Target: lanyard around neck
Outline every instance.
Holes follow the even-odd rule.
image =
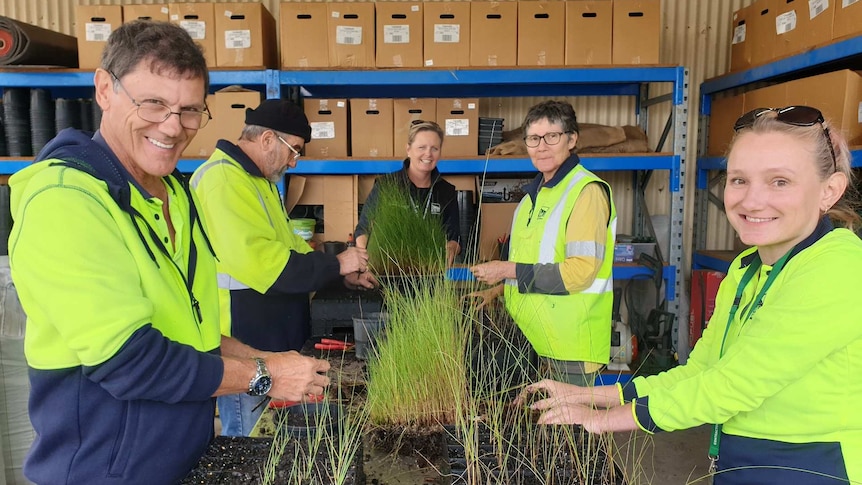
[[[737,288],[732,307],[729,312],[727,323],[719,351],[719,359],[723,356],[725,343],[731,326],[739,309],[743,293],[754,276],[760,269],[762,264],[759,254],[755,253],[755,257],[744,274]],[[741,319],[743,323],[751,319],[762,304],[762,300],[791,255],[792,249],[779,259],[773,267],[760,291],[750,305],[747,314]],[[712,462],[718,461],[722,424],[714,424],[708,456]]]
[[[432,197],[433,189],[433,183],[428,189],[428,194],[427,194],[424,206],[424,210],[422,213],[423,220],[427,215],[430,207]],[[412,195],[408,194],[410,202],[414,212],[419,213],[419,208],[416,203]]]

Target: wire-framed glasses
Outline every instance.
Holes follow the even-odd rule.
[[[524,141],[527,147],[533,148],[538,147],[541,140],[544,140],[547,145],[557,145],[560,141],[563,134],[572,134],[572,131],[568,131],[564,132],[549,132],[541,136],[535,135],[528,135],[524,137]]]
[[[790,106],[781,108],[756,108],[742,115],[734,124],[734,131],[738,132],[743,129],[751,127],[758,118],[767,113],[775,113],[774,117],[777,121],[794,126],[807,127],[817,124],[821,126],[829,148],[832,157],[834,170],[837,171],[837,158],[831,138],[829,130],[825,123],[825,120],[820,110],[809,106]]]
[[[298,150],[286,141],[279,135],[276,135],[277,139],[286,145],[294,155],[294,161],[298,161],[301,156],[301,155]]]
[[[204,128],[212,117],[208,109],[200,110],[190,108],[182,110],[178,112],[173,112],[168,106],[156,101],[145,101],[139,102],[135,100],[122,84],[120,80],[113,72],[109,72],[116,83],[124,93],[137,108],[136,113],[142,120],[153,123],[161,123],[165,121],[173,114],[178,115],[181,124],[184,128],[196,130]]]

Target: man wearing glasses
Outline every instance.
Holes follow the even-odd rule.
[[[98,133],[64,130],[44,148],[34,163],[10,178],[14,227],[9,241],[11,273],[27,316],[25,350],[31,387],[29,417],[37,434],[24,464],[24,474],[32,483],[127,484],[179,483],[200,459],[214,436],[215,396],[251,390],[280,399],[301,399],[309,393],[321,393],[328,382],[329,363],[292,353],[261,352],[220,333],[215,257],[188,182],[175,168],[181,153],[210,116],[204,101],[209,79],[204,55],[184,29],[171,23],[138,21],[121,25],[109,38],[94,76],[96,100],[103,112]]]
[[[351,248],[335,256],[312,250],[308,243],[292,231],[276,186],[288,169],[295,168],[302,149],[311,138],[311,128],[300,108],[287,100],[269,99],[256,108],[246,110],[245,125],[236,144],[224,139],[217,141],[215,153],[193,174],[191,183],[200,200],[212,243],[218,257],[217,264],[222,333],[253,347],[272,352],[299,350],[310,336],[310,294],[345,276],[345,284],[352,287],[372,287],[367,274],[367,255],[365,249]],[[217,398],[223,436],[249,436],[264,408],[261,397],[242,393]]]

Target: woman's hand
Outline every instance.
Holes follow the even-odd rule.
[[[508,278],[516,278],[516,266],[514,262],[505,261],[491,261],[483,264],[476,265],[470,268],[476,280],[491,285],[496,284]]]
[[[481,309],[494,303],[496,299],[503,294],[503,285],[498,285],[488,289],[475,291],[468,294],[466,298],[470,298],[479,299],[479,302],[472,305],[477,309]]]

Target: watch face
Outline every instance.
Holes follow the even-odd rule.
[[[250,392],[250,394],[260,396],[267,394],[270,390],[272,386],[272,380],[270,376],[263,375],[259,377],[252,385]]]

